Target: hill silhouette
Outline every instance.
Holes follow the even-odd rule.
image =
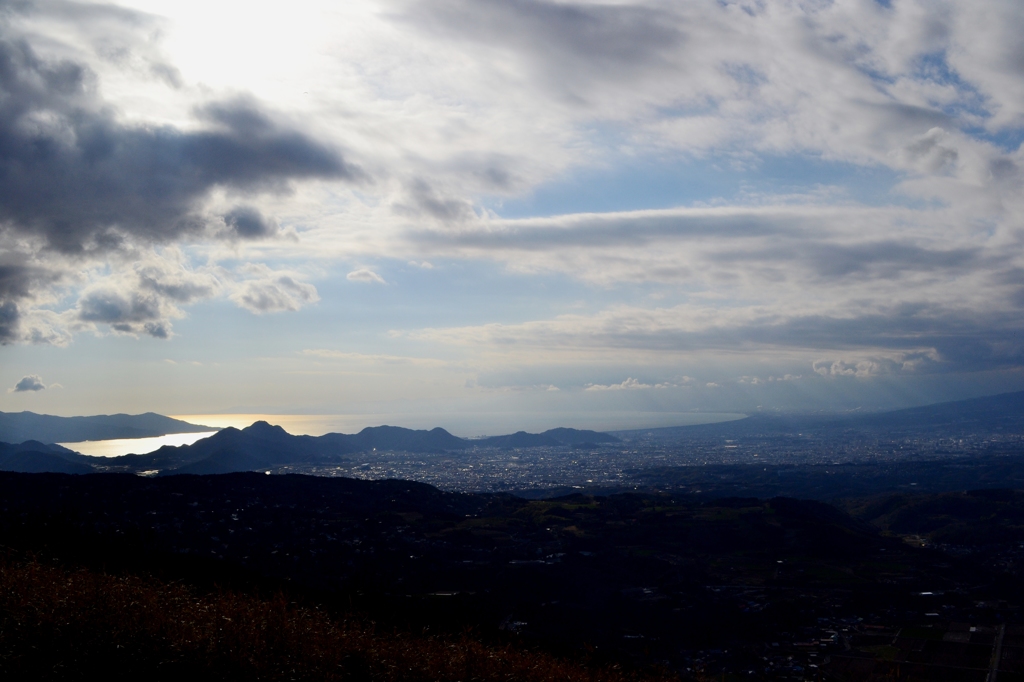
[[[282,428],[263,421],[259,421],[242,430],[231,428],[225,429],[210,437],[189,445],[174,447],[165,447],[148,455],[137,456],[129,455],[117,461],[135,457],[138,467],[151,460],[153,469],[169,468],[175,473],[209,474],[259,470],[294,462],[309,463],[336,460],[338,455],[348,451],[311,436],[292,436]]]
[[[0,443],[0,470],[27,473],[42,473],[46,472],[57,473],[80,474],[90,473],[95,470],[87,464],[71,461],[66,458],[66,454],[75,454],[65,448],[55,445],[47,445],[38,441],[30,440],[19,444]]]
[[[573,445],[621,442],[615,435],[588,430],[581,430],[563,427],[548,430],[538,434],[533,434],[521,431],[508,435],[490,437],[472,441],[480,447],[514,448]]]
[[[442,428],[438,427],[431,430],[413,430],[385,425],[377,427],[368,427],[353,436],[346,436],[342,434],[328,434],[340,443],[347,441],[353,451],[365,451],[374,449],[389,450],[400,450],[414,452],[423,452],[464,449],[472,445],[464,439],[454,436]]]
[[[178,433],[192,433],[218,430],[214,427],[197,425],[150,412],[138,415],[123,414],[65,417],[46,415],[26,411],[18,413],[0,413],[0,442],[17,443],[32,440],[48,443],[152,437]]]

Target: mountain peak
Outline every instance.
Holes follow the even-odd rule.
[[[245,433],[259,435],[268,434],[278,435],[287,433],[280,425],[273,425],[264,420],[260,420],[253,423],[249,426],[241,430]]]

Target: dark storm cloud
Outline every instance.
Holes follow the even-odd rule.
[[[993,279],[993,283],[997,285],[1008,285],[1014,288],[1009,297],[1011,304],[1018,308],[1024,308],[1024,268],[1016,267],[1012,267],[994,275]]]
[[[54,282],[60,278],[58,274],[37,266],[30,266],[16,261],[25,254],[5,253],[0,256],[0,345],[11,343],[19,338],[19,323],[21,316],[19,302],[29,297],[33,288]]]
[[[15,341],[19,338],[19,324],[20,312],[17,304],[13,301],[8,300],[0,302],[0,345],[6,345]]]
[[[185,304],[212,296],[215,292],[215,281],[207,278],[190,278],[178,277],[168,278],[161,268],[150,266],[137,269],[138,283],[141,288],[180,304]]]
[[[49,248],[68,253],[116,249],[124,235],[158,243],[205,229],[205,219],[198,214],[200,202],[216,187],[254,191],[280,191],[292,180],[313,177],[357,180],[363,175],[334,149],[274,121],[253,101],[243,98],[207,105],[194,112],[207,129],[187,133],[171,126],[124,125],[96,96],[88,68],[70,61],[50,62],[39,58],[25,41],[0,34],[0,220],[19,233],[43,237]]]
[[[107,324],[114,330],[125,333],[145,333],[158,338],[168,338],[170,331],[159,298],[135,292],[125,294],[112,289],[100,289],[89,292],[80,299],[78,305],[78,319],[84,322]]]
[[[278,232],[278,224],[273,220],[263,216],[259,210],[250,206],[239,206],[224,215],[224,221],[229,230],[231,236],[243,239],[258,239],[272,236]]]
[[[16,386],[11,390],[14,392],[36,392],[46,389],[46,386],[38,375],[27,375],[17,382]]]
[[[445,37],[470,41],[489,47],[502,47],[516,50],[535,62],[539,74],[565,93],[580,97],[586,80],[621,80],[650,75],[651,71],[670,65],[665,53],[683,40],[683,35],[676,27],[675,17],[659,9],[621,5],[603,5],[535,0],[434,0],[403,3],[400,18],[416,28]]]
[[[42,268],[11,262],[5,262],[13,259],[14,254],[4,254],[0,259],[0,301],[4,300],[22,298],[28,296],[31,288],[39,282],[56,280],[58,276]]]

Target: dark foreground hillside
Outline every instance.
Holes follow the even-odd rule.
[[[511,496],[446,493],[419,483],[247,474],[145,478],[127,475],[0,474],[0,542],[21,556],[31,553],[68,571],[84,567],[99,580],[142,579],[146,584],[187,586],[197,600],[225,592],[271,604],[259,596],[282,592],[336,623],[376,623],[376,631],[453,643],[470,631],[473,643],[541,652],[553,660],[588,660],[638,671],[672,670],[683,676],[711,675],[716,679],[910,679],[985,680],[995,664],[1001,681],[1024,679],[1024,639],[1015,640],[1022,602],[1021,565],[1011,559],[1016,543],[979,562],[972,553],[923,548],[918,525],[908,535],[894,527],[900,507],[917,510],[900,519],[932,519],[914,506],[928,500],[849,502],[853,515],[824,503],[782,498],[700,498],[660,493],[568,497],[531,501]],[[1007,523],[1016,524],[1017,492],[980,493],[999,500]],[[69,620],[63,634],[107,632],[85,620]],[[979,533],[991,525],[991,511],[961,518]],[[82,612],[106,619],[102,599]],[[948,526],[958,507],[939,505]],[[194,647],[172,660],[192,664]]]
[[[429,682],[455,680],[554,682],[616,682],[677,679],[666,673],[627,674],[615,666],[568,660],[507,643],[483,642],[471,636],[437,636],[390,631],[364,619],[331,617],[319,609],[297,605],[282,594],[267,598],[231,592],[199,593],[182,585],[138,577],[68,569],[8,556],[0,560],[0,674],[6,679],[61,680],[180,680],[186,678],[232,680],[347,680]]]

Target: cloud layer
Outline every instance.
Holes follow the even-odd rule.
[[[53,2],[0,4],[0,343],[70,344],[78,333],[177,340],[191,305],[208,300],[263,316],[322,304],[325,325],[349,312],[368,325],[337,357],[422,357],[465,353],[481,377],[583,361],[600,370],[588,379],[531,378],[516,385],[587,388],[589,399],[671,394],[686,371],[706,386],[723,382],[685,365],[712,354],[781,364],[735,372],[748,386],[998,372],[1024,367],[1024,79],[1024,13],[1014,0],[768,1],[359,0],[348,3],[301,3],[288,11],[182,4],[163,19],[129,7]]]

